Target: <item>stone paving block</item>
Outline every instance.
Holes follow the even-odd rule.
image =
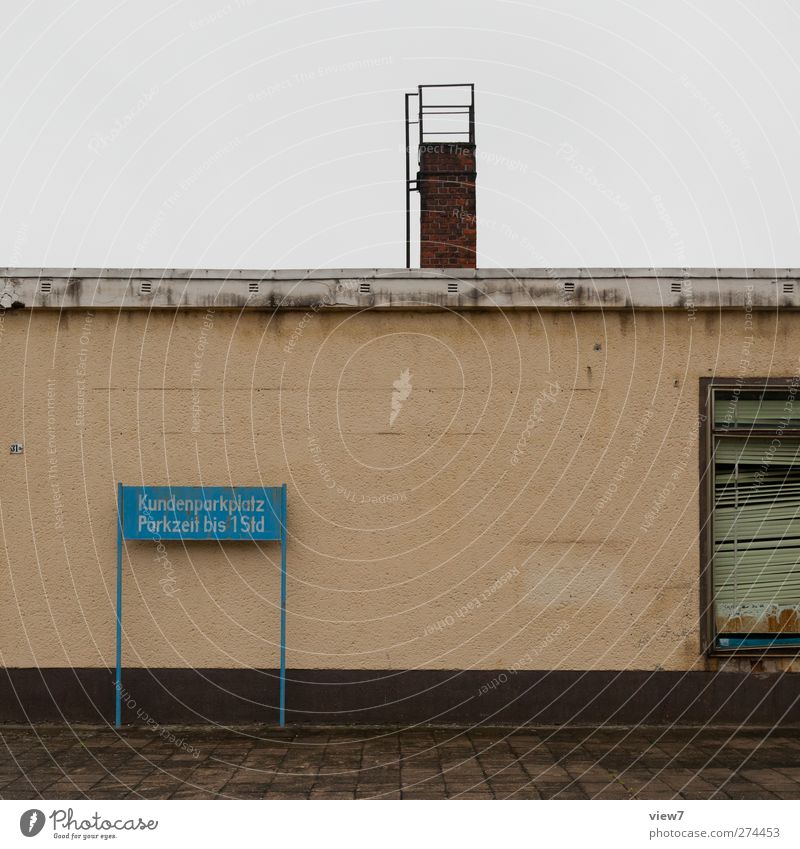
[[[667,785],[655,783],[641,789],[633,794],[633,798],[645,800],[671,800],[680,798],[676,792]]]
[[[352,800],[356,797],[354,791],[346,792],[334,792],[316,791],[312,790],[309,797],[310,799],[341,800]]]
[[[403,788],[401,792],[401,799],[407,799],[428,800],[445,799],[450,798],[445,790],[437,791],[421,791]]]
[[[0,799],[8,800],[31,799],[42,798],[28,792],[20,790],[4,790],[0,795]]]
[[[492,794],[488,792],[463,792],[450,797],[459,800],[471,800],[475,799],[480,800],[490,800],[494,798]]]
[[[555,765],[545,765],[533,766],[524,764],[526,771],[532,779],[538,782],[570,782],[572,778],[567,771],[562,768]]]
[[[539,800],[543,798],[533,785],[526,787],[522,787],[510,793],[505,792],[496,794],[496,799],[511,800]]]
[[[405,784],[423,782],[436,778],[437,779],[441,777],[441,772],[438,770],[427,770],[423,771],[409,770],[402,769],[401,774],[401,781]]]
[[[593,782],[579,782],[581,788],[586,794],[588,798],[609,799],[623,799],[632,798],[633,793],[628,789],[616,782],[605,783]]]
[[[563,788],[557,791],[552,791],[541,788],[539,790],[542,799],[584,800],[588,798],[585,792],[579,788],[571,787],[573,788]]]
[[[15,727],[0,730],[8,754],[0,765],[0,798],[71,797],[128,798],[394,798],[496,797],[501,798],[800,798],[800,743],[793,729],[766,730],[688,729],[545,729],[541,730],[432,728],[406,731],[395,729],[278,729],[250,726],[240,729],[206,728],[174,729],[174,733],[198,749],[199,758],[151,734],[126,730],[120,735],[106,729],[52,727],[46,729]]]
[[[387,792],[374,793],[364,796],[358,797],[365,800],[399,800],[403,798],[401,791],[397,790],[393,790],[395,791]]]
[[[773,799],[777,798],[776,794],[765,788],[747,782],[738,781],[734,782],[729,782],[720,788],[730,797],[740,799],[744,798],[755,799]]]
[[[215,798],[215,794],[211,794],[207,792],[198,790],[199,789],[184,786],[176,788],[170,795],[168,798],[173,799],[178,799],[191,800]]]
[[[225,797],[237,799],[250,799],[259,798],[267,791],[268,787],[265,783],[246,783],[243,782],[234,784],[230,783],[221,788],[219,793]]]
[[[356,798],[386,798],[400,793],[400,788],[397,784],[393,786],[359,786],[356,790]]]
[[[265,799],[272,799],[277,800],[279,799],[286,800],[305,799],[309,797],[310,793],[308,792],[283,792],[268,790],[263,797]]]
[[[122,789],[117,790],[105,789],[98,790],[93,788],[88,796],[94,800],[121,800],[126,798],[129,791]],[[160,796],[161,800],[166,797]]]

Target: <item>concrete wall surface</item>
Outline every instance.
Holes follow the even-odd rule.
[[[99,310],[7,309],[0,324],[4,384],[0,423],[4,441],[0,479],[0,666],[101,667],[114,666],[115,484],[289,485],[288,666],[301,669],[708,670],[716,663],[700,653],[698,514],[699,378],[789,376],[797,374],[800,318],[794,310],[668,310],[386,311]],[[273,667],[277,666],[279,549],[272,543],[127,542],[125,566],[125,664],[144,667]],[[11,443],[23,443],[23,454],[10,454]]]

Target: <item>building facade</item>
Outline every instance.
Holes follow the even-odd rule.
[[[800,491],[795,479],[800,376],[800,271],[748,269],[357,270],[296,272],[4,269],[0,283],[0,346],[4,361],[2,520],[0,719],[111,722],[114,705],[116,485],[288,486],[287,710],[289,722],[775,722],[797,720],[800,581],[795,537]],[[123,720],[136,721],[141,708],[160,722],[275,722],[278,702],[279,551],[273,543],[126,540],[124,548]]]

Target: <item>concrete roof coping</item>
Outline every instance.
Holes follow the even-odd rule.
[[[800,309],[800,271],[788,269],[631,269],[316,269],[312,270],[64,269],[0,269],[0,307],[4,309],[117,309],[132,310],[173,309],[322,310],[550,310],[632,310],[637,309],[684,310],[693,318],[697,310],[722,309],[745,310]]]
[[[526,279],[569,278],[582,279],[627,278],[738,279],[800,279],[800,268],[768,268],[642,267],[509,268],[448,269],[362,268],[287,269],[265,269],[117,268],[68,268],[46,267],[40,268],[6,267],[0,269],[0,277],[25,278],[62,278],[67,277],[118,279],[182,279],[285,280],[328,280],[333,278],[394,279]]]

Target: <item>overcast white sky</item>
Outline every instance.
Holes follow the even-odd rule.
[[[477,84],[479,266],[605,265],[800,266],[800,224],[796,199],[800,192],[800,6],[787,2],[612,0],[446,2],[442,0],[367,0],[351,3],[240,0],[23,2],[0,1],[0,96],[4,118],[0,135],[0,265],[262,268],[393,267],[404,265],[403,93],[421,83],[468,81]]]

